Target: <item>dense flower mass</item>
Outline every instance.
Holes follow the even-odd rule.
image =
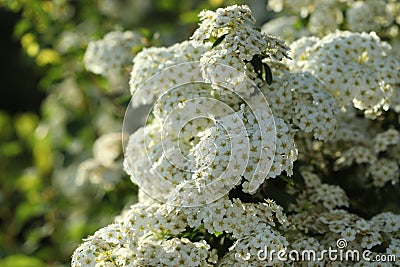
[[[309,32],[316,35],[322,35],[334,31],[339,28],[346,28],[354,32],[371,31],[378,32],[380,36],[384,37],[395,38],[399,36],[399,28],[400,6],[397,0],[367,0],[363,1],[343,0],[335,0],[329,1],[319,0],[315,1],[291,0],[272,0],[268,2],[268,8],[276,12],[280,12],[284,10],[303,19],[307,19],[306,27]]]
[[[280,71],[280,75],[276,75],[275,81],[271,86],[265,85],[262,89],[265,95],[269,97],[271,106],[275,115],[283,118],[294,126],[308,133],[313,133],[314,138],[321,140],[327,139],[334,134],[336,126],[336,116],[339,112],[338,106],[333,96],[329,94],[324,84],[309,72],[298,72]]]
[[[204,240],[196,242],[187,238],[189,234],[185,235],[188,226],[196,230],[195,235],[205,235],[219,232],[231,235],[239,240],[245,240],[234,245],[234,249],[238,251],[249,250],[251,245],[258,249],[269,239],[274,240],[270,248],[276,248],[287,243],[284,237],[272,228],[277,222],[286,226],[287,220],[280,207],[270,200],[263,203],[254,204],[250,203],[243,203],[238,199],[229,200],[225,197],[216,202],[200,208],[178,208],[169,211],[165,205],[155,204],[136,204],[117,218],[113,224],[99,230],[90,237],[74,252],[72,266],[93,266],[99,263],[105,264],[107,263],[126,266],[140,266],[145,265],[156,266],[160,265],[171,266],[211,266],[218,261],[217,251]],[[270,236],[264,234],[269,232]]]
[[[250,9],[246,6],[237,6],[236,5],[223,9],[221,8],[215,11],[204,11],[199,14],[201,23],[191,38],[196,41],[196,44],[202,44],[206,42],[214,42],[219,39],[224,38],[221,42],[221,49],[216,50],[221,56],[236,55],[242,60],[251,60],[254,55],[265,54],[269,57],[274,59],[279,60],[287,56],[288,49],[281,40],[270,36],[264,35],[254,28],[255,19],[252,17]]]
[[[391,55],[391,46],[372,32],[334,31],[344,18],[333,4],[317,11],[310,1],[291,1],[292,8],[299,7],[303,17],[310,16],[311,32],[319,31],[328,33],[323,37],[301,37],[288,46],[280,39],[260,32],[248,6],[235,6],[200,13],[200,25],[189,40],[167,47],[153,47],[144,49],[135,56],[129,84],[132,97],[129,108],[151,106],[145,125],[134,132],[125,132],[124,169],[139,186],[139,201],[116,217],[113,223],[99,230],[83,242],[72,256],[72,266],[365,266],[369,266],[367,260],[346,259],[338,263],[333,258],[323,257],[318,261],[310,259],[289,259],[284,261],[277,257],[261,260],[259,251],[315,250],[316,254],[329,247],[339,246],[339,240],[345,242],[348,248],[371,251],[371,258],[383,253],[394,255],[396,263],[400,261],[400,215],[382,209],[371,212],[366,206],[357,213],[361,202],[351,194],[358,189],[377,193],[381,188],[398,187],[400,154],[399,110],[391,99],[397,95],[399,81],[399,61]],[[118,136],[111,134],[100,138],[93,148],[94,157],[81,165],[81,180],[98,181],[100,167],[111,169],[119,162],[120,152],[115,146]],[[290,1],[269,1],[269,5],[277,11]],[[347,13],[355,20],[354,11],[362,5],[354,3]],[[332,27],[317,28],[321,20],[330,23]]]
[[[125,83],[124,76],[124,67],[129,66],[131,60],[135,53],[135,50],[144,45],[144,38],[139,33],[128,31],[124,32],[117,31],[111,32],[105,35],[103,39],[89,43],[89,44],[83,59],[86,69],[96,74],[102,75],[106,77],[110,80],[112,89],[117,90],[121,88],[121,83]]]
[[[206,46],[199,46],[195,47],[191,41],[184,41],[184,42],[176,44],[170,47],[153,47],[145,49],[136,56],[133,61],[133,66],[129,82],[131,94],[134,96],[132,105],[135,107],[138,106],[152,103],[158,98],[156,97],[167,91],[174,83],[173,79],[172,79],[165,74],[159,72],[169,67],[182,63],[200,60],[201,55],[210,47]],[[167,76],[157,79],[157,90],[153,90],[155,85],[150,82],[144,84],[149,78],[156,74]]]
[[[375,117],[380,114],[381,109],[388,110],[391,96],[393,92],[396,88],[396,84],[400,82],[399,75],[399,64],[397,60],[390,56],[390,47],[386,42],[381,42],[378,36],[372,32],[370,34],[364,33],[338,32],[340,31],[328,35],[321,39],[312,38],[305,37],[306,41],[301,39],[292,44],[293,53],[295,60],[290,64],[290,68],[294,70],[298,69],[311,71],[314,75],[325,83],[328,91],[332,93],[341,105],[345,106],[352,102],[355,107],[361,110],[365,110],[365,114],[371,117]]]
[[[76,181],[77,185],[81,186],[87,183],[95,184],[105,188],[111,188],[123,177],[122,164],[122,151],[121,147],[122,137],[120,133],[110,133],[104,135],[97,139],[93,146],[93,158],[90,158],[82,162],[79,166],[77,172]]]

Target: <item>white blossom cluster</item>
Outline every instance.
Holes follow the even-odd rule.
[[[263,34],[254,26],[255,20],[251,14],[250,10],[246,5],[240,6],[235,5],[225,8],[218,8],[215,12],[207,10],[200,13],[199,15],[201,22],[198,29],[194,33],[191,38],[197,47],[206,44],[213,44],[214,48],[202,55],[201,60],[203,65],[208,66],[216,62],[229,65],[241,72],[245,73],[253,78],[257,77],[253,69],[248,63],[256,57],[279,61],[287,57],[289,49],[283,41],[273,36]],[[255,79],[258,85],[261,82]]]
[[[366,167],[366,177],[372,177],[372,184],[377,187],[382,187],[389,182],[395,184],[399,182],[399,165],[400,159],[399,155],[400,149],[400,135],[399,131],[390,128],[389,130],[376,134],[370,137],[372,142],[366,143],[361,142],[341,151],[340,157],[337,159],[336,163],[339,168],[344,168],[352,165],[353,164],[364,164]]]
[[[176,44],[170,47],[153,47],[147,48],[140,52],[134,59],[129,83],[131,94],[134,95],[132,104],[134,107],[152,103],[156,100],[158,96],[170,89],[176,83],[175,79],[185,80],[185,76],[191,77],[190,73],[191,69],[185,70],[188,72],[172,73],[167,71],[159,72],[165,70],[172,66],[182,63],[195,61],[199,61],[202,54],[210,47],[206,45],[202,46],[194,46],[192,41],[184,41],[184,42]],[[163,75],[157,79],[157,90],[154,90],[155,85],[152,81],[146,82],[150,77],[156,75]]]
[[[168,212],[165,207],[158,204],[147,205],[137,204],[116,219],[114,223],[97,231],[94,235],[88,238],[76,251],[72,257],[72,266],[157,266],[161,265],[166,266],[211,266],[211,263],[215,263],[217,258],[216,251],[211,250],[206,241],[192,242],[188,239],[183,237],[173,237],[167,240],[162,238],[163,235],[173,236],[185,230],[185,216],[181,213],[180,215]]]
[[[289,50],[283,41],[261,33],[254,26],[254,20],[248,7],[236,5],[214,11],[200,12],[201,23],[190,40],[167,47],[153,47],[142,50],[134,59],[129,85],[133,97],[130,104],[135,108],[144,105],[152,105],[146,125],[130,135],[125,151],[124,166],[132,181],[140,186],[139,202],[117,217],[113,224],[101,229],[85,240],[72,256],[72,266],[338,266],[327,259],[321,262],[282,262],[277,257],[268,262],[262,261],[256,255],[261,250],[321,250],[335,245],[340,237],[348,242],[348,248],[361,250],[382,247],[386,254],[394,254],[400,263],[400,216],[390,212],[375,213],[367,219],[350,212],[354,201],[344,188],[328,179],[341,180],[336,174],[351,166],[358,166],[352,174],[354,181],[372,185],[375,189],[399,182],[400,133],[394,124],[388,126],[385,116],[389,111],[390,101],[399,82],[399,62],[390,56],[390,46],[373,33],[333,32],[322,38],[312,37],[301,38],[291,45],[293,60],[287,61]],[[103,166],[112,166],[120,155],[109,137],[94,146],[95,161]],[[289,181],[281,193],[295,197],[284,208],[270,197],[273,182]],[[314,14],[312,1],[291,1],[293,8],[299,6],[304,17]],[[340,14],[331,10],[335,6],[329,6],[327,21],[340,19]],[[340,262],[344,266],[370,266],[365,262]],[[277,11],[279,2],[286,5],[289,1],[268,1]],[[267,81],[268,68],[272,71],[273,81]],[[92,170],[90,159],[83,170]],[[322,19],[320,14],[314,18],[314,22]]]
[[[336,117],[339,122],[335,132],[328,142],[323,143],[309,140],[304,136],[300,135],[296,136],[299,151],[308,151],[308,153],[300,153],[300,160],[304,160],[312,162],[325,171],[328,171],[326,167],[332,163],[332,171],[339,172],[333,175],[341,176],[351,169],[351,181],[361,188],[381,188],[387,186],[398,186],[399,177],[399,153],[400,149],[399,144],[399,132],[393,125],[384,127],[376,120],[371,120],[361,116],[360,112],[354,108],[349,108]],[[342,177],[338,180],[348,178]]]
[[[302,208],[300,203],[306,204],[300,200],[306,201],[309,203],[317,204],[321,204],[324,208],[328,210],[332,210],[338,207],[349,207],[349,202],[348,198],[342,188],[338,187],[340,186],[326,184],[322,183],[320,178],[314,173],[308,170],[302,171],[302,176],[304,180],[306,188],[298,193],[300,194],[298,204]],[[301,211],[293,207],[297,212]]]
[[[195,81],[193,77],[199,77],[212,84],[210,89],[196,83],[181,89],[175,95],[170,93],[155,105],[154,113],[155,117],[150,126],[134,134],[130,139],[126,163],[127,168],[133,177],[137,177],[152,190],[150,194],[162,199],[170,199],[176,192],[189,185],[196,187],[203,194],[204,185],[213,182],[213,188],[232,187],[242,182],[239,173],[248,158],[243,174],[243,192],[254,193],[267,177],[275,177],[285,170],[291,176],[294,161],[298,157],[293,138],[294,133],[280,117],[275,119],[275,128],[272,116],[262,118],[252,107],[243,109],[240,104],[244,102],[232,96],[232,92],[222,91],[220,87],[234,84],[236,92],[243,93],[247,96],[254,92],[246,74],[255,80],[254,73],[245,70],[249,60],[264,53],[271,59],[280,60],[286,55],[288,48],[278,39],[260,34],[254,27],[254,20],[247,6],[233,6],[213,12],[205,11],[199,15],[202,21],[199,28],[192,37],[193,41],[186,41],[167,48],[151,48],[145,49],[135,57],[130,83],[134,107],[152,103],[165,93],[179,80],[182,84]],[[182,109],[186,114],[181,119],[198,116],[195,109],[185,112],[188,105],[194,106],[203,105],[198,109],[218,114],[219,118],[215,122],[219,127],[211,127],[206,124],[190,122],[181,131],[181,140],[177,139],[182,124],[176,121],[168,128],[171,111]],[[202,73],[196,73],[198,69],[186,68],[179,70],[169,68],[174,65],[197,60],[201,61]],[[177,159],[173,165],[170,160],[176,157],[183,150],[188,159],[180,168],[176,168]],[[243,138],[243,132],[229,133],[229,140],[222,136],[227,126],[230,131],[244,128],[249,139]],[[163,186],[157,187],[151,186],[156,174],[165,181],[172,182],[172,187],[162,182]],[[211,102],[191,100],[202,96],[211,97],[225,104],[215,105]],[[267,143],[277,143],[267,147],[260,142],[265,135],[272,135],[276,132],[276,140],[267,140]],[[211,47],[211,43],[221,32],[226,37],[215,47]],[[248,32],[240,40],[232,38],[241,28]],[[193,196],[180,201],[190,202],[203,196],[190,192]],[[139,136],[144,135],[155,141],[138,146],[146,141]],[[241,49],[249,46],[250,41],[254,46],[253,52]],[[246,154],[240,152],[247,143],[251,146]],[[227,104],[232,110],[215,110],[219,106],[223,108]],[[229,147],[227,143],[235,144],[239,148]],[[206,29],[213,32],[201,34]],[[163,135],[152,131],[163,131]],[[144,169],[138,162],[146,164]],[[186,172],[194,169],[193,174]],[[195,137],[202,135],[201,140]],[[234,74],[231,69],[238,70]],[[231,21],[224,25],[225,20]],[[244,46],[234,46],[239,43]],[[256,118],[252,113],[258,114]]]
[[[349,200],[345,193],[340,187],[321,183],[321,179],[318,175],[307,169],[301,172],[304,182],[304,187],[298,186],[290,190],[297,195],[297,203],[290,205],[288,219],[291,225],[295,225],[300,232],[290,233],[286,236],[292,249],[302,250],[319,248],[317,252],[335,245],[337,240],[341,238],[347,241],[347,245],[346,249],[355,249],[361,251],[364,249],[370,249],[375,246],[387,243],[386,253],[397,256],[397,261],[400,256],[398,251],[400,222],[400,216],[390,212],[383,212],[367,220],[362,218],[343,209],[349,206]],[[355,262],[341,262],[346,266],[353,266]],[[364,266],[361,260],[357,266]],[[329,264],[327,260],[320,264]],[[387,266],[392,266],[390,262]]]
[[[211,87],[199,84],[192,84],[184,89],[171,92],[154,106],[154,116],[152,123],[140,129],[130,136],[126,152],[125,164],[134,182],[147,188],[152,188],[150,194],[161,200],[176,196],[176,188],[181,188],[189,183],[198,189],[200,193],[192,192],[184,195],[185,204],[189,204],[196,199],[201,202],[200,199],[209,196],[203,192],[205,185],[212,184],[214,188],[231,188],[243,181],[243,192],[254,193],[266,178],[278,176],[284,170],[288,175],[292,174],[293,163],[296,159],[297,153],[293,138],[294,134],[281,118],[275,118],[276,136],[275,141],[275,129],[272,117],[263,117],[243,105],[238,106],[232,94],[221,94],[217,101],[223,101],[228,106],[217,104],[209,100],[214,92]],[[206,115],[212,112],[216,116],[209,119],[187,120],[197,116]],[[153,186],[155,176],[161,179],[162,186]],[[263,135],[272,138],[263,142]],[[180,153],[184,154],[185,158],[180,158]],[[193,110],[192,106],[200,108]]]
[[[291,0],[272,0],[268,2],[268,8],[275,12],[288,11],[299,18],[299,23],[301,24],[300,19],[307,19],[307,23],[304,27],[303,31],[308,31],[313,34],[318,35],[326,34],[335,31],[336,29],[345,27],[349,30],[354,32],[371,31],[377,32],[381,36],[387,38],[394,39],[399,36],[400,4],[395,0],[360,0],[356,1],[350,0],[335,0],[329,1],[319,0],[315,1]],[[265,27],[274,23],[274,20],[267,23]]]
[[[93,158],[90,158],[82,162],[78,167],[76,178],[77,185],[81,186],[87,183],[98,185],[107,189],[113,188],[118,181],[123,177],[122,164],[122,137],[121,133],[110,133],[103,135],[97,139],[93,146]]]
[[[247,108],[237,113],[238,117],[234,116],[223,118],[223,126],[228,127],[231,133],[235,128],[240,129],[244,126],[246,131],[246,135],[239,133],[230,136],[230,141],[222,134],[224,129],[220,126],[210,129],[207,134],[202,136],[199,146],[201,152],[195,152],[197,162],[200,168],[198,174],[205,179],[208,177],[222,177],[219,172],[223,171],[224,166],[241,166],[246,163],[245,168],[242,174],[243,180],[238,180],[237,183],[242,182],[242,186],[243,192],[254,194],[265,179],[273,178],[285,171],[288,175],[292,175],[293,171],[293,164],[297,157],[297,151],[293,137],[293,133],[281,118],[275,118],[276,136],[275,142],[272,140],[266,143],[262,141],[263,130],[265,135],[270,135],[273,131],[270,126],[259,125],[257,120],[253,113]],[[216,150],[215,157],[211,157],[212,164],[206,166],[202,160],[206,153],[201,151],[213,151],[214,145]],[[235,172],[229,172],[225,171],[224,175],[230,177],[235,177]],[[248,150],[241,147],[237,151],[235,148],[238,144],[243,146],[248,144]],[[228,141],[236,144],[229,150]],[[266,149],[264,156],[260,156],[261,149]],[[236,121],[237,118],[244,120],[244,125],[240,125],[241,121]],[[225,151],[229,151],[229,154],[224,155]],[[271,145],[276,144],[275,150]],[[231,121],[237,123],[232,125]]]
[[[129,31],[122,32],[118,31],[114,31],[108,33],[100,40],[90,42],[85,53],[83,61],[87,70],[97,74],[99,74],[109,79],[111,85],[111,89],[116,90],[120,90],[123,83],[125,83],[126,72],[124,68],[129,67],[136,50],[137,49],[145,45],[144,38],[140,33]]]
[[[336,99],[340,105],[345,106],[352,102],[357,109],[364,110],[366,116],[374,118],[381,113],[381,109],[388,110],[391,96],[396,87],[396,84],[400,82],[399,77],[399,62],[389,54],[390,47],[387,43],[380,41],[379,37],[374,33],[354,33],[346,31],[337,31],[320,39],[313,37],[305,37],[291,44],[294,60],[288,64],[292,70],[307,70],[325,83],[327,89]]]
[[[194,235],[221,234],[225,233],[229,239],[236,240],[231,249],[239,255],[250,248],[254,249],[259,248],[265,243],[271,244],[270,248],[283,247],[287,243],[284,237],[277,231],[272,228],[276,223],[287,225],[287,221],[280,206],[269,200],[263,203],[243,203],[237,199],[230,200],[226,197],[214,203],[197,208],[186,208],[170,209],[164,204],[136,204],[116,218],[115,222],[106,227],[99,230],[91,236],[77,249],[72,257],[72,266],[200,266],[213,266],[218,260],[217,250],[211,248],[206,240],[192,241],[184,236],[188,226],[197,230]]]
[[[337,104],[333,96],[327,92],[324,84],[309,72],[297,72],[281,71],[281,75],[275,75],[275,80],[273,84],[263,86],[262,90],[269,98],[269,102],[275,115],[284,118],[285,121],[295,126],[306,133],[313,133],[314,138],[321,140],[326,140],[333,135],[336,128],[336,117],[339,112]]]

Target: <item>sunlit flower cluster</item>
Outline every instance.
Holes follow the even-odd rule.
[[[105,76],[110,81],[112,90],[120,90],[122,85],[126,81],[124,78],[127,72],[124,68],[130,65],[132,59],[135,54],[135,52],[145,44],[142,35],[139,33],[128,31],[123,32],[115,31],[116,32],[111,32],[105,35],[103,39],[91,42],[89,44],[83,59],[84,65],[88,71]]]
[[[114,223],[99,230],[87,239],[75,252],[72,258],[72,266],[107,266],[107,264],[129,266],[211,266],[217,262],[218,258],[217,251],[210,246],[206,240],[194,242],[189,239],[198,236],[209,236],[217,233],[227,235],[225,237],[238,240],[231,248],[239,253],[243,253],[250,248],[261,248],[265,242],[271,242],[271,248],[283,247],[287,243],[284,237],[277,231],[272,228],[278,223],[282,225],[287,225],[287,220],[280,206],[269,200],[263,203],[243,203],[238,199],[230,200],[225,197],[216,202],[201,207],[169,209],[166,205],[154,204],[136,204],[116,218]],[[194,232],[188,231],[189,226]]]
[[[217,62],[223,64],[227,64],[250,76],[257,77],[253,67],[247,63],[259,60],[256,64],[261,64],[261,59],[267,59],[280,61],[288,56],[289,49],[281,39],[261,33],[254,25],[255,21],[251,14],[250,9],[246,6],[238,6],[234,5],[224,9],[220,8],[215,11],[204,11],[199,14],[201,22],[198,29],[194,33],[191,38],[197,46],[205,44],[212,44],[215,48],[205,53],[201,58],[202,64],[206,66]],[[255,79],[256,84],[260,84],[259,80]]]
[[[295,42],[291,46],[295,60],[289,63],[291,69],[296,70],[307,70],[312,72],[315,76],[326,84],[326,88],[337,100],[340,105],[345,106],[352,102],[357,109],[364,110],[366,116],[373,118],[380,114],[381,109],[388,110],[391,96],[396,87],[399,82],[399,62],[389,54],[390,47],[386,42],[381,42],[378,36],[372,32],[369,34],[363,33],[342,32],[338,31],[319,39],[312,37],[306,37]]]
[[[72,266],[266,266],[257,256],[260,250],[319,250],[336,245],[337,239],[343,239],[354,249],[373,249],[377,247],[399,258],[400,216],[392,212],[356,214],[353,207],[359,204],[347,190],[347,184],[362,185],[375,190],[396,184],[399,178],[400,148],[400,134],[394,122],[398,120],[395,107],[389,104],[399,82],[399,62],[390,55],[390,45],[373,33],[334,32],[322,37],[302,37],[289,47],[281,40],[262,33],[255,26],[249,7],[236,5],[214,11],[200,12],[200,23],[190,40],[167,47],[144,48],[134,59],[129,85],[132,96],[131,108],[152,105],[145,125],[127,136],[124,158],[124,169],[139,187],[139,202],[117,216],[114,223],[97,231],[76,250],[72,258]],[[114,143],[118,138],[110,135],[100,138],[93,148],[94,158],[82,163],[80,175],[96,177],[95,163],[108,168],[113,167],[121,154]],[[317,12],[310,1],[292,1],[293,7],[301,7],[302,17],[311,16],[309,21],[319,26],[324,19],[335,27],[343,18],[332,4]],[[315,265],[311,262],[283,262],[274,257],[267,265],[276,266]],[[269,5],[277,10],[289,1],[269,1]],[[323,259],[318,266],[335,265],[328,259]],[[341,175],[350,175],[352,181],[343,181]],[[348,267],[357,262],[342,262]],[[325,31],[324,27],[312,31]]]
[[[131,94],[134,96],[132,105],[135,107],[138,106],[152,103],[156,100],[158,96],[170,89],[175,83],[174,77],[183,80],[184,76],[189,74],[183,72],[179,73],[159,72],[169,67],[186,62],[199,61],[201,56],[210,47],[206,45],[202,46],[194,46],[192,41],[184,41],[184,42],[176,44],[170,47],[155,47],[147,48],[140,52],[134,59],[129,83]],[[164,76],[157,79],[157,90],[154,90],[155,83],[145,81],[154,75],[162,75]]]
[[[309,72],[301,72],[295,73],[287,71],[281,71],[281,75],[275,75],[275,82],[271,85],[264,85],[262,89],[265,95],[268,95],[270,104],[274,114],[285,119],[285,121],[294,125],[307,133],[313,133],[314,138],[321,140],[325,140],[332,136],[336,128],[336,116],[339,112],[337,104],[333,96],[327,92],[324,84]]]

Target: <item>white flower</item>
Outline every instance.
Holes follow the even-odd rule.
[[[355,238],[356,234],[356,230],[351,228],[346,228],[345,231],[341,232],[341,236],[345,239],[347,240],[345,241],[353,241]]]
[[[328,33],[333,31],[338,28],[338,25],[342,24],[343,18],[342,12],[339,9],[336,4],[331,4],[321,4],[316,8],[314,12],[311,13],[308,27],[311,33],[319,35],[322,33]]]
[[[133,96],[133,107],[152,103],[163,93],[169,89],[177,85],[176,82],[171,75],[181,75],[178,80],[182,82],[190,82],[191,72],[199,70],[195,69],[182,69],[181,74],[168,72],[168,67],[174,66],[180,63],[199,61],[202,54],[209,49],[209,45],[202,45],[195,48],[192,41],[185,41],[169,47],[153,47],[144,49],[139,53],[136,56],[133,61],[133,66],[129,83],[131,93]],[[157,75],[157,84],[152,84],[151,81],[146,81],[154,75]],[[159,72],[163,70],[167,70],[161,73]]]
[[[361,231],[366,231],[370,229],[370,225],[366,220],[362,219],[360,221],[359,219],[356,223],[356,227]]]
[[[336,117],[339,112],[339,110],[333,96],[325,91],[326,89],[325,85],[309,72],[298,72],[300,73],[283,72],[280,77],[275,77],[275,82],[271,85],[264,85],[262,89],[265,95],[268,95],[271,107],[275,115],[284,118],[286,122],[291,122],[299,128],[307,133],[313,132],[314,138],[321,140],[326,140],[332,136],[336,128]]]
[[[93,146],[93,154],[95,159],[105,166],[112,166],[117,158],[122,154],[122,138],[121,133],[110,133],[103,135],[97,139]]]
[[[351,4],[349,8],[346,12],[346,16],[349,30],[357,32],[368,31],[379,31],[381,26],[389,24],[392,19],[391,16],[386,7],[387,3],[384,1],[356,1]]]
[[[383,158],[377,161],[373,162],[368,169],[368,173],[370,173],[373,179],[373,184],[377,187],[381,187],[385,185],[388,181],[390,181],[394,184],[398,182],[399,178],[399,167],[396,161]]]
[[[381,41],[377,35],[373,32],[369,33],[353,33],[345,31],[337,31],[317,41],[309,38],[297,40],[291,47],[294,51],[295,59],[293,63],[289,62],[291,69],[295,70],[300,68],[311,71],[316,77],[324,82],[328,91],[332,93],[340,105],[346,106],[352,102],[355,107],[365,111],[365,116],[373,118],[380,114],[380,109],[388,110],[389,106],[389,100],[395,87],[395,84],[399,82],[399,63],[393,58],[389,56],[389,49],[388,44]]]
[[[134,48],[145,45],[142,40],[144,38],[138,33],[129,31],[123,32],[116,31],[114,32],[110,32],[105,35],[103,39],[91,42],[89,44],[84,56],[84,62],[86,69],[96,74],[100,74],[108,78],[112,84],[112,89],[119,89],[124,78],[124,69],[132,60],[134,56]]]

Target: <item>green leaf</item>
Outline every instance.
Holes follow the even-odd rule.
[[[32,136],[39,122],[39,119],[37,115],[33,113],[25,113],[17,116],[15,120],[15,127],[17,135],[22,139],[26,139]]]
[[[250,62],[254,68],[254,70],[260,79],[263,80],[262,74],[263,64],[260,56],[258,55],[254,55]]]
[[[195,232],[199,231],[204,228],[204,223],[201,224],[197,227],[192,230]]]
[[[32,150],[34,163],[35,165],[42,174],[48,174],[51,170],[53,167],[53,152],[51,144],[51,140],[48,136],[47,138],[39,139],[37,141],[34,145]]]
[[[286,211],[290,203],[296,203],[296,198],[292,195],[288,193],[280,188],[276,186],[272,185],[269,184],[269,185],[265,187],[266,198],[267,197],[274,200],[275,200],[276,203],[280,205],[281,205]]]
[[[1,128],[0,134],[0,138],[3,143],[4,141],[12,138],[13,134],[12,120],[9,114],[8,115],[5,111],[1,111],[0,109],[0,130]]]
[[[292,178],[282,175],[281,175],[277,177],[281,178],[280,179],[286,182],[291,186],[294,186],[294,180]]]
[[[21,19],[16,25],[14,29],[14,36],[18,38],[22,36],[27,32],[28,32],[31,27],[31,22],[27,19]]]
[[[125,104],[129,103],[129,102],[132,97],[130,94],[125,94],[123,95],[118,97],[114,100],[114,104],[119,105]]]
[[[300,31],[304,26],[303,27],[303,22],[301,20],[297,20],[293,25],[293,27],[296,31]]]
[[[227,34],[224,34],[218,38],[217,39],[213,44],[212,47],[213,48],[220,44],[225,38]]]
[[[214,234],[217,238],[218,237],[224,233],[222,232],[214,232]]]
[[[0,145],[0,155],[8,157],[11,157],[19,155],[23,152],[23,147],[21,143],[17,140],[18,141],[11,141]]]
[[[270,85],[271,85],[273,81],[272,74],[272,72],[269,66],[265,63],[263,63],[265,75],[265,80],[269,86]]]
[[[14,215],[16,223],[19,225],[22,225],[26,223],[29,219],[45,214],[47,209],[46,208],[45,204],[32,203],[26,202],[22,202],[17,208]]]

